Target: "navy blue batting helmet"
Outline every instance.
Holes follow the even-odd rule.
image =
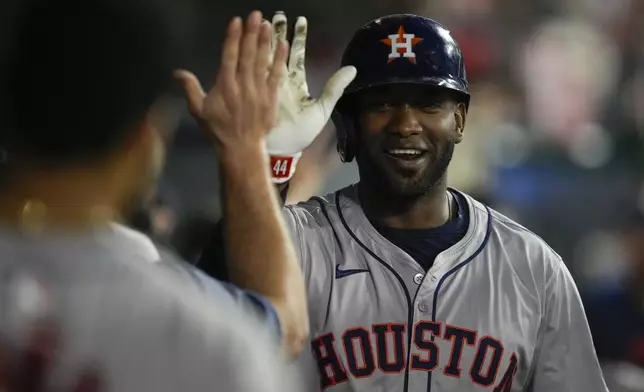
[[[432,19],[410,14],[396,14],[373,20],[359,29],[355,34],[344,52],[341,63],[342,66],[353,65],[357,70],[357,76],[347,88],[335,109],[332,118],[337,128],[338,150],[345,163],[351,161],[355,157],[354,138],[355,117],[347,102],[351,95],[370,88],[391,84],[407,83],[448,89],[454,92],[466,106],[469,106],[469,94],[463,55],[457,43],[446,28]]]

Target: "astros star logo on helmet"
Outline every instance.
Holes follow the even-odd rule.
[[[391,47],[391,52],[388,57],[388,63],[389,63],[396,59],[401,57],[405,58],[411,62],[416,64],[416,55],[413,50],[415,45],[423,41],[423,39],[417,37],[413,34],[407,34],[404,30],[403,26],[401,24],[396,34],[387,35],[389,37],[380,41]]]

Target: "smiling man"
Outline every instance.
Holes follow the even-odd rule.
[[[357,68],[357,74],[335,107],[334,121],[338,132],[338,149],[344,161],[357,160],[361,182],[332,194],[284,208],[307,282],[312,352],[321,388],[330,391],[472,392],[486,390],[498,392],[607,392],[577,289],[561,257],[536,235],[462,192],[447,187],[446,173],[455,148],[463,139],[470,98],[462,53],[447,29],[430,19],[414,15],[390,15],[370,22],[357,31],[345,51],[341,66]],[[287,118],[276,129],[294,128],[291,139],[282,134],[284,146],[291,144],[312,128],[311,122],[292,125]],[[214,246],[202,256],[202,266],[214,265]],[[289,103],[283,100],[280,105],[287,112]]]

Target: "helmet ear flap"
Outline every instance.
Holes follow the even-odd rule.
[[[337,144],[337,150],[342,161],[346,163],[351,162],[355,157],[355,136],[353,120],[347,115],[336,109],[334,109],[332,113],[331,118],[336,128]]]

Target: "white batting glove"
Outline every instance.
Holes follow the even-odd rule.
[[[273,183],[284,183],[290,180],[294,174],[297,163],[304,149],[308,147],[323,129],[328,121],[334,107],[346,88],[356,75],[356,69],[352,66],[343,67],[328,80],[320,97],[316,99],[310,96],[306,79],[305,62],[305,57],[307,30],[307,21],[305,17],[299,17],[296,22],[295,29],[286,76],[281,82],[278,92],[278,110],[276,126],[269,132],[266,140],[268,152],[270,156]],[[287,19],[283,12],[277,12],[273,17],[273,51],[277,42],[286,41],[287,31]]]

